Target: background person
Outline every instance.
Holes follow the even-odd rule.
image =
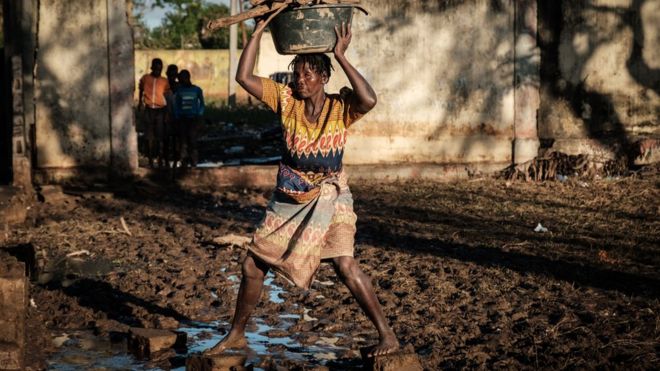
[[[145,133],[147,155],[150,168],[154,165],[153,160],[157,159],[160,166],[164,166],[164,137],[165,133],[166,97],[170,90],[168,80],[161,76],[163,65],[162,59],[154,58],[151,64],[151,73],[143,75],[139,82],[139,99],[138,110],[143,113],[142,117]]]
[[[191,76],[189,70],[183,70],[178,74],[179,86],[175,95],[174,113],[180,129],[181,155],[183,166],[188,164],[192,167],[196,166],[198,160],[197,139],[202,123],[205,106],[203,92],[201,88],[191,83]]]
[[[180,130],[178,120],[175,119],[174,110],[174,96],[178,89],[179,84],[178,79],[178,66],[174,64],[171,64],[167,66],[166,75],[170,88],[170,92],[166,95],[167,109],[167,113],[165,121],[165,138],[164,149],[165,161],[168,167],[171,160],[175,168],[180,158],[181,149]]]

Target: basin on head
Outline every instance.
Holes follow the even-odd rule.
[[[335,26],[341,27],[342,22],[348,25],[352,23],[353,10],[356,8],[366,13],[364,9],[358,6],[342,4],[336,5],[326,5],[304,6],[288,9],[280,13],[270,22],[269,26],[277,52],[281,54],[302,54],[331,52],[336,44],[337,38],[335,32]]]

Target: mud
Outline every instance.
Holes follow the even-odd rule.
[[[356,258],[373,281],[384,310],[402,344],[411,344],[426,370],[464,368],[511,369],[655,369],[660,351],[660,217],[660,176],[651,174],[632,178],[612,178],[589,181],[570,179],[563,182],[528,183],[481,179],[448,183],[405,182],[352,184],[358,218]],[[226,235],[250,236],[261,216],[271,191],[254,189],[182,189],[157,180],[144,179],[131,184],[74,186],[65,187],[63,196],[45,198],[29,211],[28,225],[10,230],[4,248],[31,247],[36,253],[37,274],[30,289],[31,305],[28,318],[28,365],[38,370],[53,362],[64,333],[87,331],[99,339],[121,341],[129,326],[176,329],[186,328],[196,341],[195,352],[209,346],[227,331],[234,307],[244,247],[219,242]],[[263,370],[277,366],[291,369],[323,365],[331,369],[356,369],[361,367],[359,349],[377,342],[377,333],[328,265],[323,266],[311,291],[300,290],[273,276],[248,330],[261,337],[251,342],[250,362]],[[146,367],[180,367],[182,356],[170,353]],[[533,232],[540,222],[548,232]]]

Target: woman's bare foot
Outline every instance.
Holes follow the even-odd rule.
[[[392,333],[381,337],[379,343],[373,348],[369,354],[369,357],[373,357],[380,356],[392,353],[400,349],[399,343],[394,334]]]
[[[247,347],[247,340],[243,334],[238,335],[230,332],[228,335],[211,348],[203,352],[204,355],[211,355],[220,354],[227,350],[232,349],[242,349]]]

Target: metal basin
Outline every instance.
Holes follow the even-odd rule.
[[[306,6],[284,10],[270,22],[269,26],[277,52],[281,54],[297,54],[324,53],[332,51],[336,43],[337,38],[334,29],[335,25],[341,27],[341,23],[351,24],[354,5],[326,5]]]

